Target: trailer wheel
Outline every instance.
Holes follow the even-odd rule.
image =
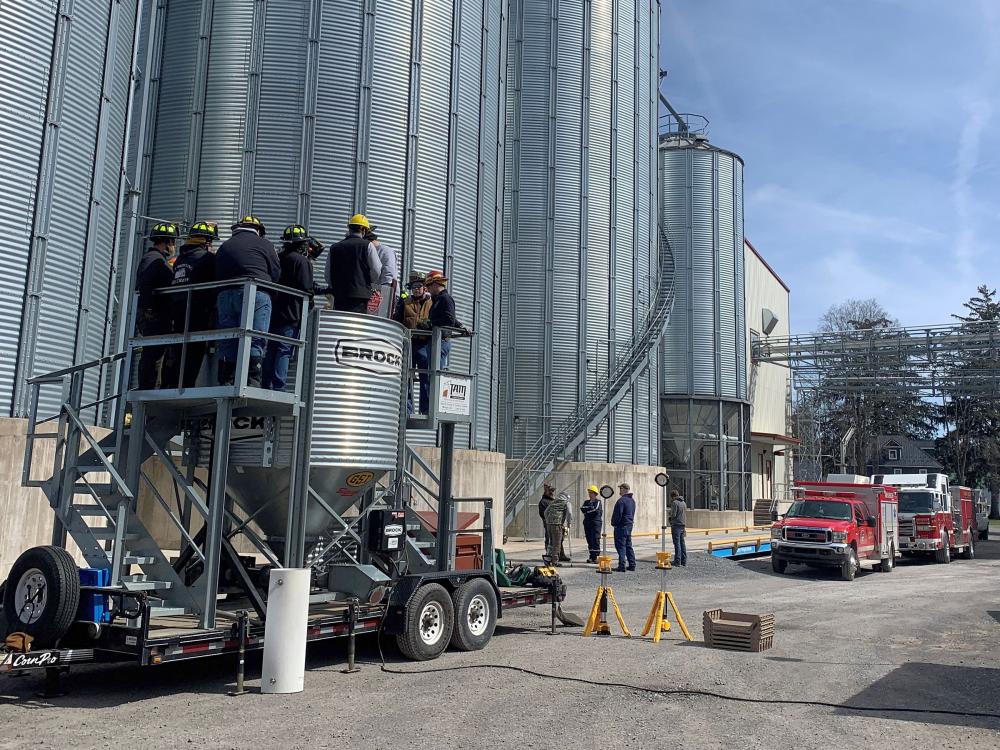
[[[970,527],[969,534],[969,543],[966,549],[962,554],[962,559],[971,560],[975,558],[975,535],[972,529]]]
[[[76,618],[80,596],[79,570],[67,551],[59,547],[42,546],[27,550],[16,560],[9,573],[3,596],[3,608],[7,626],[12,632],[21,631],[33,636],[37,646],[51,646],[56,644]]]
[[[496,596],[492,587],[485,579],[475,578],[458,587],[452,594],[455,616],[455,625],[450,644],[460,651],[473,651],[482,649],[490,640],[495,630],[498,605]]]
[[[935,562],[941,564],[946,564],[951,562],[950,541],[946,533],[942,537],[942,548],[934,551]]]
[[[854,581],[859,566],[858,561],[857,554],[853,547],[850,547],[848,558],[842,565],[841,572],[842,578],[846,581]]]
[[[787,568],[787,561],[779,559],[772,555],[771,560],[772,565],[772,569],[775,573],[780,574],[784,574]]]
[[[430,660],[436,658],[447,648],[454,629],[454,612],[452,600],[447,590],[438,583],[428,583],[418,589],[407,608],[404,634],[397,635],[397,644],[400,650],[407,658],[418,661]]]
[[[893,546],[890,546],[888,557],[881,561],[880,571],[884,573],[890,573],[893,571],[895,563],[895,550]]]

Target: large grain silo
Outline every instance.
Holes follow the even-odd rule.
[[[136,32],[151,4],[134,0],[77,0],[73,2],[6,0],[0,3],[0,415],[21,416],[28,412],[26,378],[102,357],[111,347],[107,334],[113,307],[113,273],[120,200],[123,189],[122,166],[133,86],[131,78],[137,55]],[[100,370],[91,370],[84,384],[84,402],[95,401],[100,388]],[[53,387],[42,393],[42,413],[52,413],[60,394]]]
[[[743,214],[743,162],[737,154],[712,146],[702,134],[684,130],[665,133],[659,143],[660,217],[674,257],[676,299],[663,341],[661,366],[663,462],[676,485],[695,508],[749,510],[749,410],[747,388]]]
[[[378,235],[401,255],[402,271],[442,269],[450,276],[459,319],[478,333],[472,346],[455,344],[451,362],[477,372],[473,448],[492,448],[498,362],[495,358],[502,175],[502,118],[505,0],[405,1],[377,4],[368,0],[287,0],[265,3],[242,0],[170,0],[166,5],[157,78],[158,92],[149,112],[152,156],[145,213],[152,217],[189,222],[197,218],[227,223],[251,209],[265,221],[272,235],[287,223],[300,222],[327,244],[344,236],[347,217],[360,210],[379,226]]]
[[[584,0],[547,2],[511,1],[507,85],[507,148],[501,339],[501,445],[510,456],[519,457],[539,436],[552,430],[584,401],[588,391],[630,341],[649,306],[657,275],[655,154],[656,149],[659,1],[654,0],[595,2]],[[655,367],[650,369],[581,449],[579,459],[638,463],[657,462],[657,388]]]

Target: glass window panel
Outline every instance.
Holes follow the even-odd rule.
[[[686,436],[663,436],[662,440],[663,460],[663,465],[668,469],[690,469],[690,443]]]
[[[661,405],[663,430],[665,434],[682,434],[687,436],[689,432],[688,423],[688,412],[689,404],[688,400],[680,401],[663,400]]]
[[[728,444],[725,451],[726,463],[724,470],[731,471],[738,471],[742,470],[741,459],[743,452],[743,446],[739,444]]]
[[[677,490],[689,505],[692,508],[691,480],[691,476],[690,472],[670,472],[669,490]]]
[[[694,482],[695,500],[694,507],[701,509],[717,510],[721,509],[721,495],[720,478],[718,474],[697,473],[694,477]]]
[[[720,469],[719,444],[712,441],[699,441],[697,440],[692,442],[692,449],[694,464],[694,468],[699,471],[712,472],[718,472]]]
[[[691,423],[694,435],[703,439],[718,439],[719,431],[719,402],[712,402],[694,401],[692,407]]]
[[[743,497],[743,475],[738,473],[731,473],[727,475],[726,502],[726,510],[742,510],[741,505]]]
[[[724,434],[731,437],[742,438],[741,423],[742,425],[742,415],[741,404],[729,403],[723,403],[722,410],[722,414]]]

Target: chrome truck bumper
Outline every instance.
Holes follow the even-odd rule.
[[[942,549],[942,541],[940,537],[936,538],[920,538],[900,537],[899,542],[899,547],[901,552],[930,552]]]

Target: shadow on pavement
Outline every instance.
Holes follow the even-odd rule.
[[[911,662],[897,668],[845,702],[848,706],[887,706],[1000,714],[1000,668],[970,667]],[[902,721],[981,728],[1000,729],[1000,719],[930,713],[905,713],[890,711],[864,712],[864,715]],[[857,712],[838,708],[837,714],[858,716]]]

